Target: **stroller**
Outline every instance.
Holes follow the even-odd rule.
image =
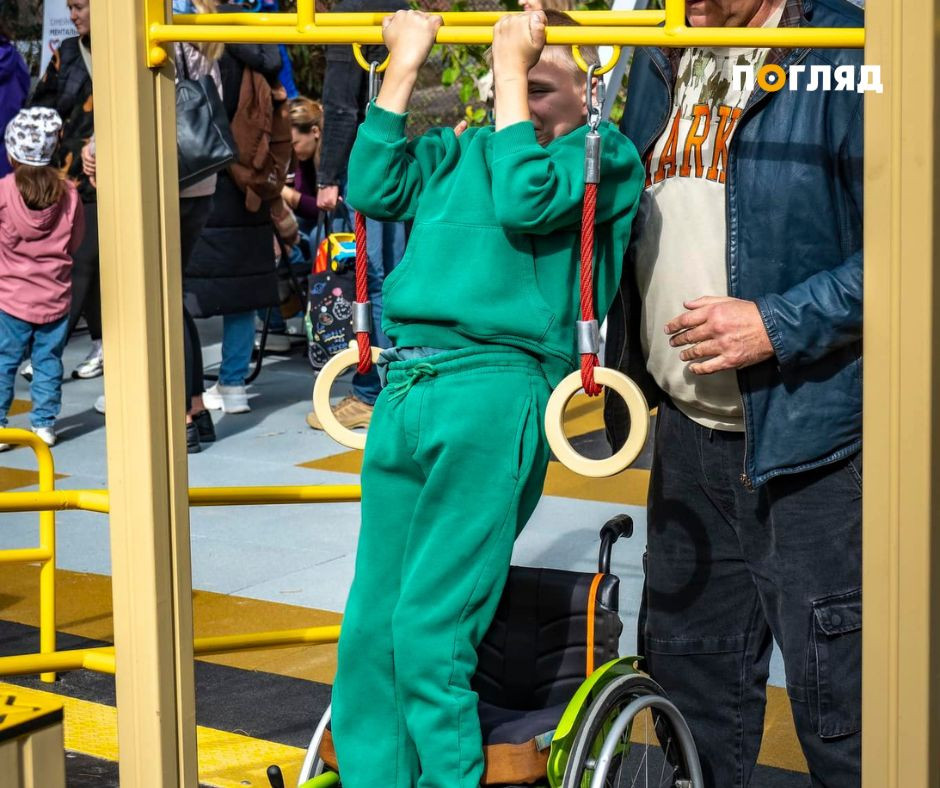
[[[479,663],[472,686],[479,696],[479,712],[484,741],[485,771],[481,785],[509,788],[532,785],[556,788],[617,788],[639,785],[661,788],[703,788],[701,769],[689,727],[660,687],[640,670],[640,657],[618,657],[618,640],[623,627],[619,615],[619,579],[609,571],[612,546],[619,538],[632,536],[633,524],[629,515],[618,515],[601,528],[597,574],[513,566],[493,623],[478,650]],[[317,788],[341,784],[329,726],[329,707],[315,729],[300,775],[297,788]],[[284,786],[278,767],[269,768],[272,786]],[[647,744],[631,753],[631,742]],[[637,718],[647,708],[651,713]]]

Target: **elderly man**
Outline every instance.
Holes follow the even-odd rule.
[[[748,49],[639,50],[633,66],[622,127],[646,161],[647,181],[619,299],[609,319],[607,361],[640,381],[659,410],[649,497],[646,584],[638,635],[650,671],[686,715],[700,750],[708,786],[749,786],[760,747],[772,641],[780,644],[795,723],[814,786],[857,786],[860,782],[861,550],[862,94],[854,88],[861,73],[861,52],[852,50]],[[696,0],[685,7],[692,26],[759,27],[861,27],[863,13],[842,0]],[[622,444],[627,422],[622,404],[610,397],[605,412],[611,443]],[[754,85],[740,74],[761,76]]]

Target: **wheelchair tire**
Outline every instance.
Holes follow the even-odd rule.
[[[703,788],[699,761],[687,724],[659,686],[647,676],[636,674],[621,677],[611,682],[598,696],[587,712],[578,730],[564,773],[562,788],[624,788],[638,786],[657,788]],[[638,771],[633,780],[623,760],[629,756],[629,740],[634,718],[639,711],[649,707],[654,715],[655,736],[662,750],[663,764],[650,775],[648,769],[641,778]],[[606,744],[608,753],[606,761],[601,758]],[[651,753],[648,748],[642,757],[648,759]]]
[[[296,785],[300,786],[312,778],[319,776],[330,769],[321,758],[319,753],[325,730],[331,719],[331,704],[323,714],[315,730],[305,756]]]

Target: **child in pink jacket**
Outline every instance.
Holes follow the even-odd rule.
[[[61,408],[62,355],[66,339],[71,296],[71,256],[84,235],[84,215],[75,187],[50,165],[58,143],[62,122],[56,110],[36,107],[20,111],[6,127],[4,141],[13,172],[0,180],[0,426],[7,426],[7,414],[13,399],[15,375],[20,364],[30,353],[33,369],[31,422],[33,431],[49,446],[56,442],[55,422]],[[0,452],[10,449],[12,445],[0,442]]]

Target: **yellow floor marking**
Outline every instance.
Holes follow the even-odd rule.
[[[336,613],[198,591],[194,596],[196,630],[199,635],[221,634],[337,623],[342,617]],[[57,570],[57,578],[60,604],[58,614],[59,630],[87,638],[113,641],[110,577]],[[330,684],[335,674],[336,646],[316,646],[249,652],[205,659],[210,662],[248,670],[257,670]],[[795,733],[785,690],[769,686],[764,740],[759,762],[765,765],[805,772],[806,768]],[[0,602],[3,619],[33,626],[38,622],[37,601],[38,567],[11,565],[4,567],[4,582]]]
[[[39,479],[37,471],[32,470],[4,467],[0,467],[0,492],[12,490],[24,487],[28,487],[37,485]],[[68,474],[55,473],[55,479],[67,478]],[[29,451],[29,449],[25,449],[21,447],[12,451]]]
[[[338,624],[342,615],[334,612],[199,591],[193,597],[196,636],[222,635]],[[96,640],[113,642],[111,581],[109,576],[71,572],[59,569],[56,574],[58,631]],[[200,659],[208,662],[249,670],[260,670],[280,675],[332,684],[336,666],[336,645],[317,645],[244,652]],[[0,616],[4,620],[38,627],[38,565],[3,565],[0,592]]]
[[[11,417],[31,411],[31,400],[14,399],[8,412],[8,416]]]
[[[305,753],[302,749],[197,725],[198,770],[200,782],[218,788],[238,788],[244,786],[270,786],[266,773],[267,766],[274,764],[281,766],[287,785],[295,785]],[[15,695],[23,703],[45,704],[55,701],[64,705],[64,728],[66,749],[113,762],[118,761],[117,712],[114,707],[41,691],[0,683],[0,693]]]

